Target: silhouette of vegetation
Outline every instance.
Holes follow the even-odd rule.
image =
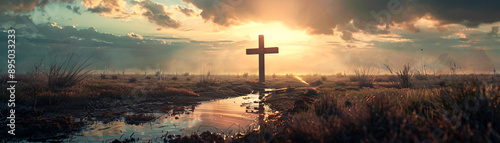
[[[65,60],[61,61],[53,60],[50,61],[48,71],[44,73],[48,78],[48,87],[52,89],[58,88],[69,87],[73,86],[79,83],[87,77],[92,70],[85,69],[90,66],[89,61],[91,57],[85,58],[87,59],[82,59],[81,57],[74,54],[70,54],[72,55],[67,56]]]
[[[358,82],[358,85],[361,89],[361,87],[373,87],[374,76],[372,75],[373,73],[374,68],[370,66],[362,66],[364,67],[360,67],[354,70],[355,76],[351,76],[350,79],[351,82]]]
[[[409,88],[413,85],[411,81],[412,81],[412,76],[410,72],[411,68],[410,64],[409,63],[404,65],[403,66],[401,69],[395,71],[394,69],[387,65],[385,65],[386,67],[390,72],[390,73],[394,75],[394,72],[396,77],[397,75],[398,82],[401,88]]]
[[[136,82],[137,80],[137,78],[135,77],[131,77],[130,79],[129,77],[129,82],[132,83]]]

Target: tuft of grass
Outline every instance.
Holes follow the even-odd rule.
[[[89,59],[90,61],[90,56],[86,59],[82,59],[81,57],[74,54],[70,54],[65,60],[61,61],[51,60],[50,62],[48,71],[44,73],[48,78],[48,85],[50,89],[69,87],[73,86],[79,83],[87,77],[92,71],[85,69],[90,66]]]
[[[395,71],[390,66],[386,65],[385,65],[388,70],[389,70],[391,74],[396,74],[398,81],[399,84],[401,88],[411,88],[409,87],[413,86],[412,81],[412,76],[410,72],[411,68],[411,66],[409,63],[404,65],[403,66],[402,68]]]
[[[195,93],[191,90],[182,88],[161,87],[155,87],[157,88],[150,89],[149,96],[157,98],[172,97],[172,96],[177,97],[196,97],[200,96],[199,94]]]
[[[211,80],[205,80],[197,82],[195,84],[196,87],[218,87],[220,86],[220,82],[216,81],[218,80],[213,80],[213,79]]]
[[[365,67],[361,67],[355,70],[354,69],[355,75],[356,76],[350,78],[351,81],[357,81],[360,88],[363,87],[368,87],[373,88],[374,77],[372,74],[374,68],[370,66],[363,66]]]
[[[338,78],[343,78],[345,76],[341,73],[339,72],[335,74],[335,77]]]

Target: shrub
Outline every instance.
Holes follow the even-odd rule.
[[[413,84],[411,82],[412,75],[410,73],[411,67],[409,63],[404,65],[403,64],[403,68],[396,71],[393,71],[394,70],[387,65],[385,65],[388,69],[392,75],[393,74],[395,72],[400,86],[402,87],[400,88],[408,88],[412,86]]]
[[[136,77],[132,77],[129,79],[129,83],[130,81],[132,83],[137,81],[137,78]]]
[[[150,76],[146,76],[145,79],[151,79],[151,77]]]
[[[354,70],[355,74],[355,76],[350,78],[352,82],[353,81],[357,81],[360,88],[363,87],[373,87],[374,76],[372,74],[371,76],[373,68],[369,66],[364,66],[366,67],[357,68],[359,69]]]
[[[321,80],[323,81],[327,81],[327,77],[325,76],[321,76]]]
[[[187,72],[182,75],[184,76],[189,76],[189,74],[191,73]]]
[[[174,77],[173,76],[171,80],[175,80],[174,81],[179,79],[175,76]]]
[[[106,79],[106,75],[105,74],[101,74],[100,77],[102,79]]]
[[[217,81],[215,80],[202,80],[204,81],[200,81],[196,83],[195,82],[196,87],[217,87],[221,84]]]
[[[243,77],[246,78],[248,77],[248,73],[247,72],[243,74]]]
[[[338,78],[343,78],[345,76],[343,74],[339,72],[338,74],[337,72],[335,76]]]
[[[118,79],[118,76],[116,75],[112,75],[111,78],[114,79]]]
[[[81,57],[74,55],[76,54],[72,54],[65,58],[66,59],[61,62],[57,61],[50,61],[49,70],[45,73],[48,78],[48,86],[52,89],[57,88],[70,87],[75,85],[79,83],[88,76],[91,71],[86,69],[90,65],[89,61],[90,57],[86,59],[81,59]]]
[[[318,86],[323,84],[324,83],[320,80],[318,80],[316,81],[311,83],[310,85],[313,86]]]

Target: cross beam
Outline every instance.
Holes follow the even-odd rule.
[[[264,58],[264,54],[273,53],[279,53],[279,51],[278,47],[274,47],[264,48],[264,35],[259,35],[259,48],[253,49],[246,49],[246,53],[247,55],[254,54],[258,54],[259,56],[259,82],[265,82],[265,69]]]

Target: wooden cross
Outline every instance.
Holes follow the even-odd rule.
[[[253,49],[246,49],[246,53],[247,55],[254,54],[259,54],[259,82],[265,82],[265,69],[264,58],[264,54],[269,53],[278,53],[279,51],[278,47],[276,47],[264,48],[264,35],[259,35],[259,48]]]

